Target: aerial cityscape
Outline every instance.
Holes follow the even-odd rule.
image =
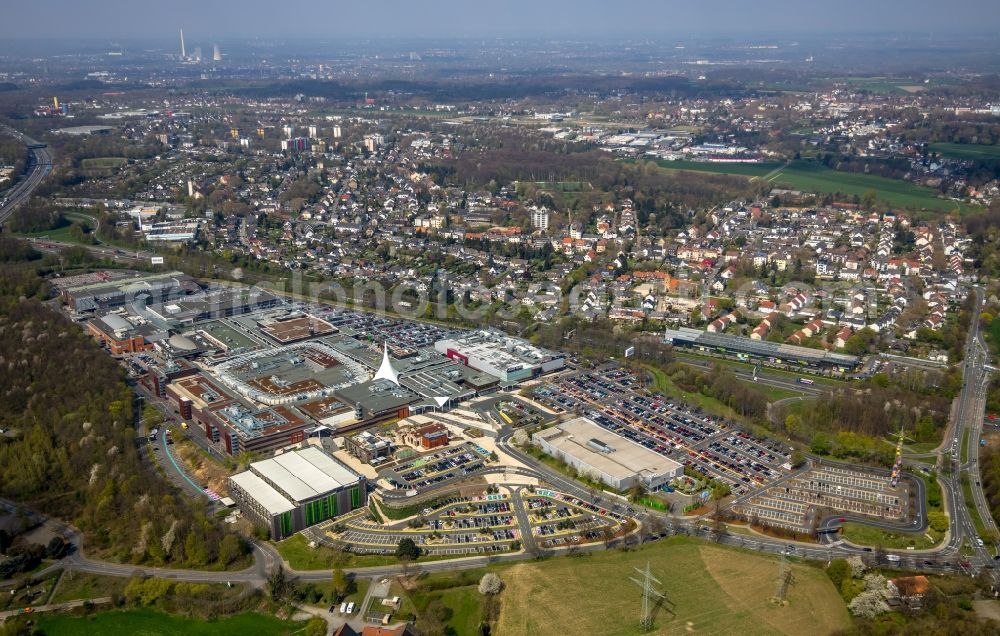
[[[0,51],[0,636],[60,634],[434,636],[708,634],[877,635],[1000,634],[1000,6],[984,0],[814,3],[652,2],[367,3],[355,6],[304,0],[164,4],[51,0],[3,9]]]

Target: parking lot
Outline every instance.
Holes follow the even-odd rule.
[[[393,318],[339,308],[307,306],[311,312],[341,330],[347,329],[373,336],[376,341],[387,340],[397,346],[414,349],[433,346],[436,341],[450,337],[460,332],[425,323]]]
[[[526,534],[544,547],[580,544],[595,541],[624,532],[628,523],[628,518],[554,491],[540,490],[534,493],[525,490],[518,496],[507,493],[467,497],[453,497],[424,509],[415,520],[383,524],[356,513],[322,524],[317,528],[331,539],[350,545],[353,551],[372,553],[392,553],[402,538],[409,537],[428,554],[464,554],[508,551],[520,548]]]
[[[754,437],[721,418],[701,414],[659,393],[645,389],[636,374],[623,368],[594,372],[581,372],[555,379],[533,390],[535,399],[558,412],[579,411],[602,427],[730,486],[735,496],[743,495],[789,473],[786,466],[790,460],[790,449],[775,442]]]
[[[458,446],[450,447],[429,455],[422,456],[383,470],[379,473],[394,489],[419,489],[440,484],[451,479],[461,479],[484,467],[489,454],[486,450],[472,443],[468,443]]]

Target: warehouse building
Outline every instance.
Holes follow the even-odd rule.
[[[458,337],[441,340],[435,343],[435,350],[472,368],[500,378],[505,384],[510,385],[563,368],[565,364],[565,355],[537,347],[522,339],[509,336],[497,330],[483,329]]]
[[[534,434],[532,439],[544,452],[573,466],[579,473],[600,481],[620,491],[626,490],[638,483],[651,490],[667,484],[670,480],[683,474],[683,465],[605,429],[588,418],[578,417]]]
[[[367,484],[365,478],[313,445],[303,449],[286,452],[269,459],[251,463],[247,471],[229,477],[230,495],[245,515],[268,528],[273,539],[282,539],[313,525],[367,505]]]

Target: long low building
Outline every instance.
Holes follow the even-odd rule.
[[[607,430],[586,417],[578,417],[534,434],[531,438],[544,452],[573,466],[580,474],[600,481],[618,490],[626,490],[639,483],[648,489],[655,489],[667,484],[670,480],[683,474],[683,468],[681,464]]]
[[[844,372],[854,369],[861,360],[856,356],[788,344],[757,340],[746,337],[704,331],[683,327],[676,330],[666,330],[665,335],[665,342],[674,346],[710,353],[717,353],[736,356],[740,358],[765,361],[774,364],[786,364],[804,367],[834,369]]]
[[[367,505],[367,484],[365,478],[313,445],[303,449],[286,452],[269,459],[251,463],[247,471],[229,477],[230,495],[246,516],[268,528],[273,539],[285,538],[305,528]]]

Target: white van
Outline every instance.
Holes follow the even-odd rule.
[[[343,602],[340,607],[340,613],[342,613],[342,614],[347,612],[347,602]]]
[[[895,554],[887,554],[886,559],[890,562],[899,562],[900,560],[900,556]]]
[[[352,614],[355,606],[354,602],[350,602],[347,607],[347,614]]]

